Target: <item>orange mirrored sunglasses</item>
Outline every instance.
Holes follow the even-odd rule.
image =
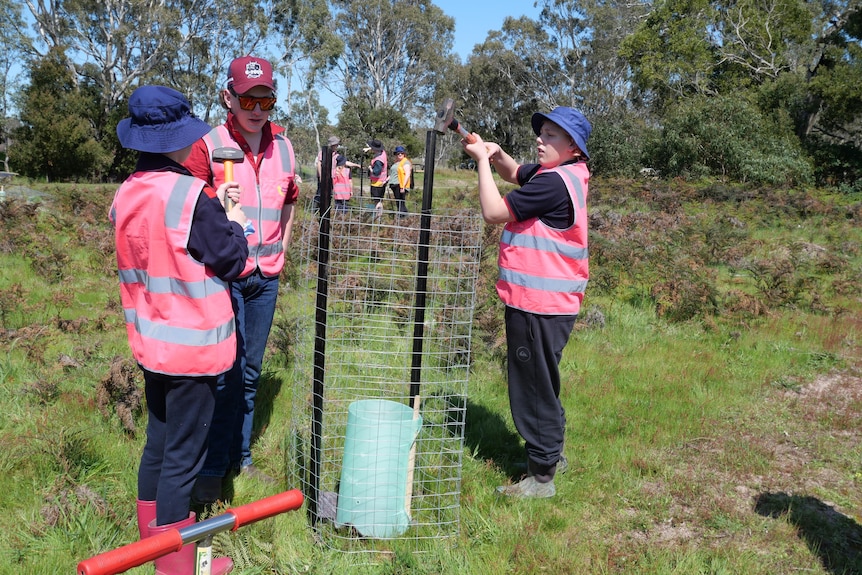
[[[229,90],[233,96],[237,98],[241,109],[247,111],[253,111],[256,105],[260,105],[260,109],[263,111],[271,111],[274,107],[278,99],[274,97],[259,97],[240,95],[236,93],[231,86]]]

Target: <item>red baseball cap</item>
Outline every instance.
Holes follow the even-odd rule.
[[[255,86],[265,86],[274,92],[275,90],[273,79],[272,66],[266,59],[259,58],[252,56],[246,56],[240,58],[234,59],[229,66],[227,84],[229,88],[232,87],[237,94],[243,94]]]

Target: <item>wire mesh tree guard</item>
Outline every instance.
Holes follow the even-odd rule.
[[[376,552],[396,546],[422,552],[422,539],[455,539],[459,532],[461,477],[467,387],[471,361],[471,339],[481,247],[482,219],[476,211],[431,210],[432,173],[424,188],[422,213],[402,215],[395,209],[376,209],[359,201],[340,212],[329,206],[330,182],[322,182],[320,215],[313,215],[311,201],[298,227],[303,254],[315,263],[307,268],[304,279],[310,282],[312,272],[317,274],[313,383],[297,380],[287,447],[292,480],[304,487],[310,521],[323,545],[347,552]]]

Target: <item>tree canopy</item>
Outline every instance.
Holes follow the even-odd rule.
[[[507,18],[462,62],[452,51],[455,21],[429,0],[238,0],[229,4],[206,0],[0,0],[0,35],[11,49],[0,55],[5,135],[13,134],[8,125],[22,123],[8,143],[10,169],[56,178],[122,177],[129,165],[113,134],[131,90],[145,82],[171,85],[188,95],[199,115],[212,124],[222,121],[224,112],[216,103],[230,59],[250,53],[269,58],[283,79],[275,118],[297,135],[299,156],[312,158],[330,132],[357,146],[370,136],[405,145],[418,155],[423,131],[431,128],[436,107],[447,97],[455,97],[461,122],[526,161],[533,158],[535,144],[529,120],[532,113],[562,105],[580,108],[592,122],[592,169],[597,173],[629,175],[648,165],[666,174],[796,184],[816,181],[858,191],[862,186],[862,4],[857,0],[658,0],[631,3],[611,0],[536,0],[539,18]],[[57,169],[68,155],[54,143],[60,127],[89,154],[64,170]],[[453,134],[441,139],[441,156],[457,165],[461,154]],[[337,116],[320,108],[320,92],[334,94],[341,103]],[[51,88],[50,104],[32,97],[36,86]],[[17,82],[11,62],[24,62],[26,81]],[[37,148],[43,159],[40,164],[22,156]]]

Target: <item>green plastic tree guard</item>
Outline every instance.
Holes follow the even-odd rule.
[[[421,417],[414,418],[414,411],[407,405],[388,400],[358,400],[349,405],[343,460],[335,523],[337,527],[353,526],[363,537],[390,538],[403,534],[409,526],[410,520],[405,501],[410,450],[422,425]]]

